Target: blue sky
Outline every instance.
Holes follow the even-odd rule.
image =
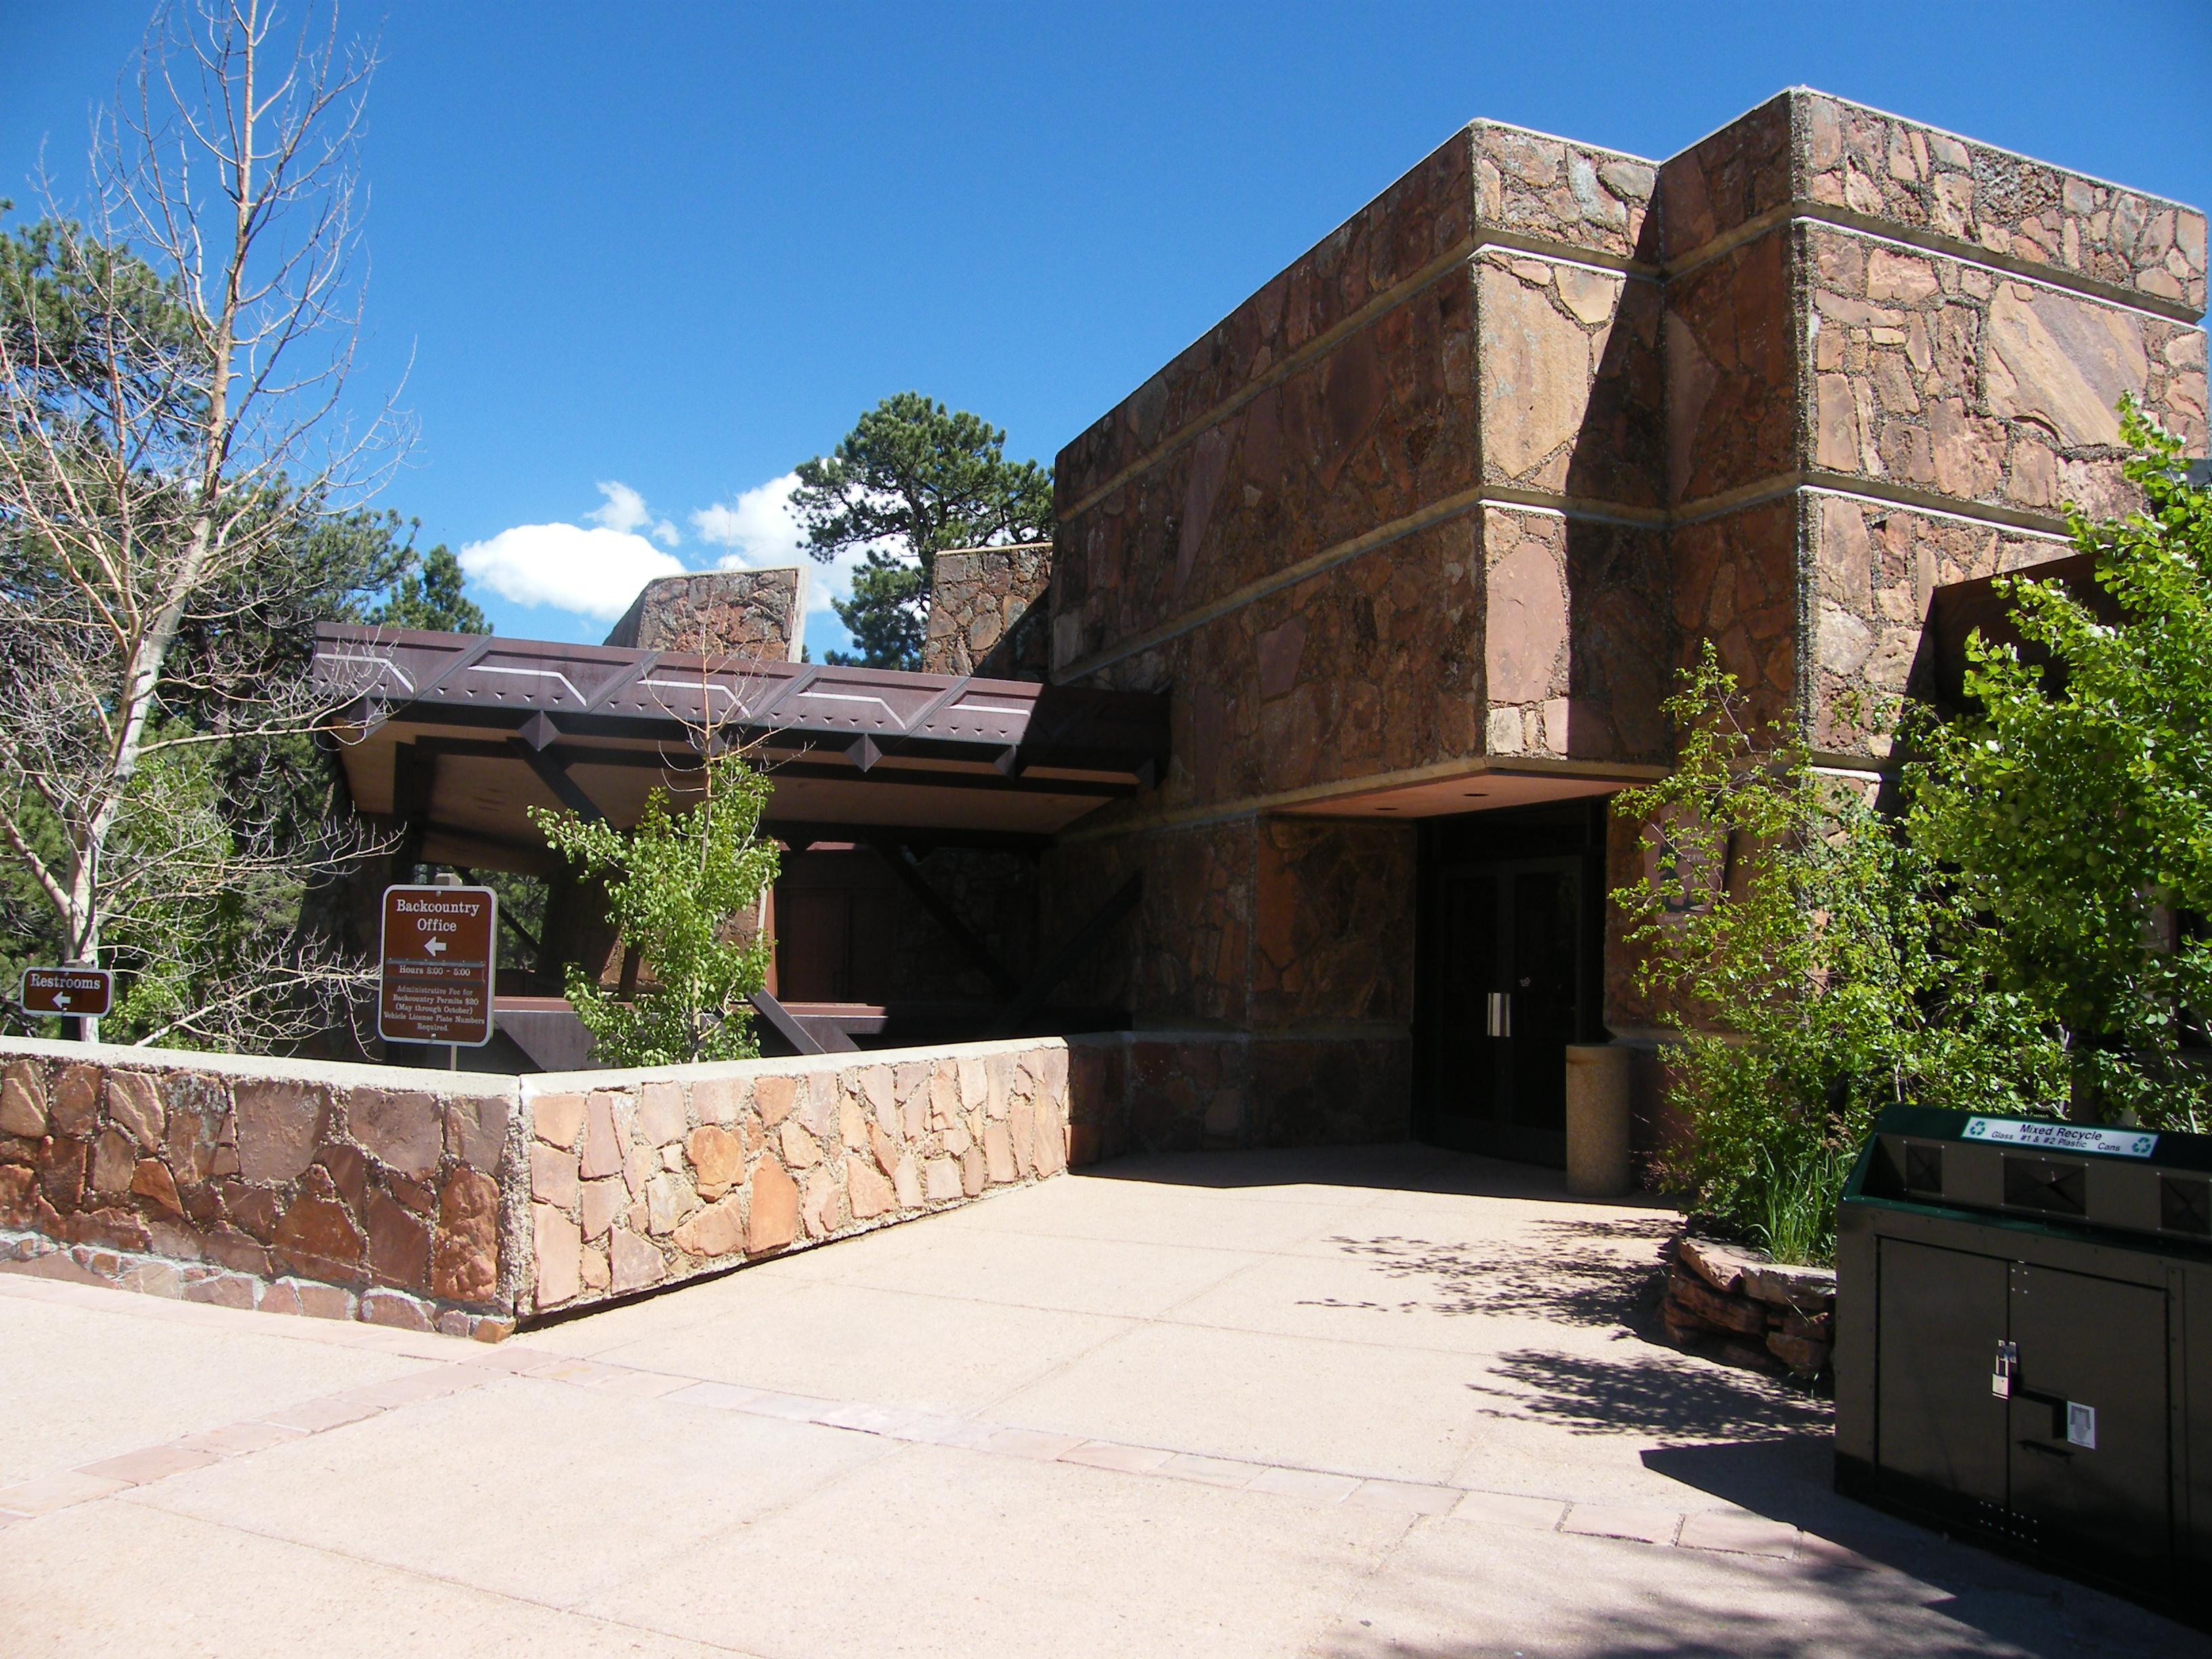
[[[2212,204],[2212,6],[2204,0],[2007,0],[2007,3],[1403,4],[787,6],[402,3],[343,13],[382,41],[367,147],[371,333],[356,384],[380,392],[404,374],[418,447],[380,503],[422,519],[425,540],[525,554],[521,578],[551,598],[532,607],[477,587],[501,633],[596,640],[608,605],[655,554],[702,568],[733,552],[787,563],[790,534],[771,485],[887,393],[915,388],[1006,427],[1011,453],[1043,459],[1467,119],[1487,116],[1662,158],[1789,84],[1806,83],[2163,195]],[[23,203],[40,150],[64,182],[77,179],[89,109],[111,94],[146,15],[137,4],[0,0],[0,194]],[[821,613],[808,632],[817,658],[842,634]]]

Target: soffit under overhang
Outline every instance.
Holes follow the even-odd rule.
[[[319,629],[313,670],[318,684],[343,701],[337,723],[341,757],[357,807],[475,847],[478,863],[505,849],[527,863],[543,854],[528,809],[592,806],[621,828],[634,823],[656,783],[680,803],[708,749],[742,748],[769,776],[771,823],[935,832],[946,837],[1048,838],[1101,805],[1149,786],[1164,763],[1168,741],[1164,695],[1092,691],[969,677],[729,659],[480,636],[329,626]]]

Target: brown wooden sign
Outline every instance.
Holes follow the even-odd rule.
[[[428,885],[394,885],[383,893],[378,1034],[388,1042],[477,1047],[491,1041],[497,896],[489,888]]]
[[[20,992],[20,1003],[26,1013],[81,1018],[100,1018],[109,1012],[112,997],[112,975],[108,969],[78,967],[33,967],[24,969]]]

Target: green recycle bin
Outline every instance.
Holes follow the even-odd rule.
[[[2051,1570],[2127,1594],[2203,1626],[2212,1622],[2212,1137],[1988,1116],[1904,1105],[1884,1111],[1845,1184],[1838,1214],[1836,1382],[1837,1487],[1848,1495],[2026,1557]]]

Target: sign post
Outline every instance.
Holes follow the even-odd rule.
[[[379,1036],[387,1042],[477,1048],[489,1043],[493,1035],[492,1004],[495,963],[496,894],[489,888],[412,884],[391,886],[384,891],[380,956]]]
[[[58,1015],[69,1022],[70,1036],[82,1041],[86,1036],[85,1022],[103,1017],[109,1012],[112,1000],[112,972],[94,967],[26,967],[19,991],[19,1004],[27,1014]]]

